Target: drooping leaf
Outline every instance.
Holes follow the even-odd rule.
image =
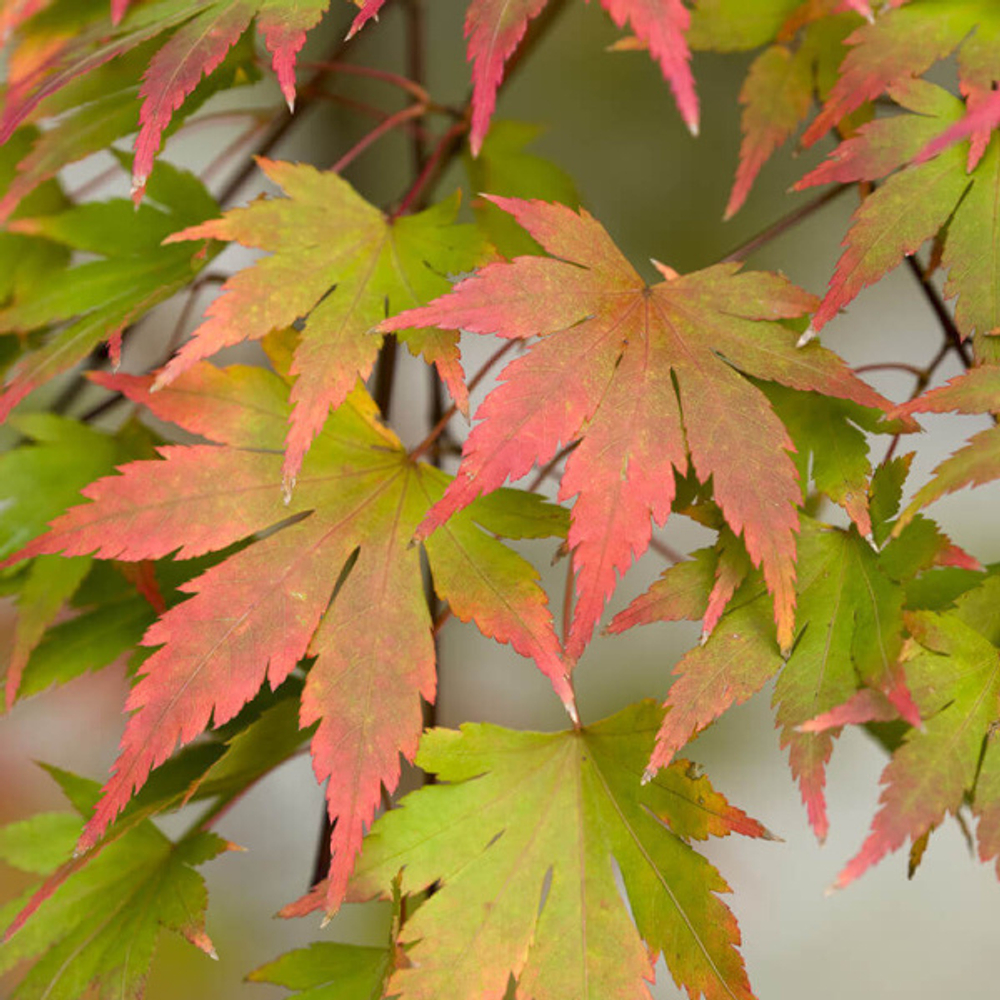
[[[752,997],[736,946],[740,937],[732,915],[713,893],[727,891],[720,876],[686,841],[737,832],[757,837],[769,835],[680,762],[645,786],[639,780],[662,711],[646,701],[593,726],[561,733],[516,732],[489,725],[463,725],[461,732],[433,729],[423,739],[417,763],[449,784],[423,788],[380,819],[366,842],[355,879],[354,895],[386,894],[401,870],[403,893],[416,893],[437,881],[439,888],[402,927],[408,962],[393,973],[386,992],[408,1000],[443,997],[501,1000],[513,975],[519,994],[543,1000],[568,997],[647,998],[655,957],[662,952],[674,978],[693,998]],[[616,884],[616,868],[625,886],[631,917]]]
[[[168,384],[195,361],[242,340],[257,339],[306,317],[291,372],[297,377],[292,393],[293,410],[283,471],[286,487],[290,489],[304,456],[331,408],[339,406],[358,380],[370,374],[381,340],[370,331],[387,313],[422,303],[449,288],[448,275],[466,272],[488,257],[486,248],[472,227],[453,224],[458,200],[444,202],[417,215],[392,219],[364,200],[342,178],[331,172],[321,173],[310,166],[260,160],[261,169],[290,196],[258,202],[173,236],[170,242],[199,239],[233,240],[274,254],[228,279],[223,294],[209,307],[207,319],[159,376],[157,386]],[[441,334],[401,333],[412,352],[435,364],[459,408],[468,407],[455,331]]]
[[[210,75],[222,62],[228,51],[244,33],[254,17],[269,49],[282,92],[291,110],[295,99],[295,60],[308,32],[319,21],[330,0],[220,0],[214,3],[203,4],[197,14],[181,26],[153,58],[146,72],[140,92],[142,103],[132,179],[133,197],[137,202],[141,198],[165,129],[175,111],[195,88],[203,76]]]
[[[363,832],[380,802],[380,786],[394,787],[399,775],[399,753],[413,757],[421,728],[420,698],[434,698],[434,652],[418,551],[408,544],[427,507],[443,493],[446,476],[409,461],[393,434],[376,421],[373,402],[359,389],[334,413],[310,454],[292,504],[284,504],[280,484],[281,454],[264,449],[281,439],[289,406],[275,404],[281,384],[274,375],[237,369],[209,376],[197,369],[150,396],[150,379],[103,380],[135,396],[187,429],[211,433],[225,444],[161,448],[162,461],[135,462],[84,491],[93,502],[72,509],[20,556],[59,551],[128,560],[197,555],[279,527],[180,588],[194,597],[169,609],[146,633],[143,644],[162,647],[144,662],[127,706],[132,710],[113,775],[81,841],[81,849],[93,845],[154,768],[213,721],[217,727],[233,717],[267,679],[276,688],[304,655],[316,656],[302,698],[302,725],[319,724],[311,746],[319,780],[337,773],[326,794],[334,826],[330,907],[338,903]],[[491,511],[484,505],[427,549],[438,594],[488,634],[534,656],[571,707],[572,698],[551,620],[532,566],[472,525],[473,519],[491,527]],[[198,406],[206,387],[232,380],[218,395],[232,416],[210,431]],[[539,535],[559,526],[532,497],[519,516],[542,513]],[[474,572],[480,582],[471,591],[455,564]],[[517,511],[519,493],[509,491],[506,504]],[[239,404],[247,417],[242,423],[233,412]]]
[[[723,264],[682,277],[664,268],[666,280],[649,288],[590,214],[547,203],[494,197],[552,256],[491,264],[424,308],[409,311],[379,325],[385,332],[415,326],[459,327],[470,332],[519,339],[542,335],[525,356],[511,363],[476,415],[483,419],[466,441],[458,477],[421,525],[418,536],[426,536],[473,499],[547,461],[567,442],[582,441],[568,459],[559,498],[577,497],[569,530],[579,597],[566,653],[574,661],[585,647],[620,574],[649,546],[650,518],[663,525],[674,496],[674,470],[683,475],[690,460],[700,482],[712,480],[715,499],[734,532],[742,535],[754,564],[761,565],[773,596],[781,646],[791,645],[793,611],[795,505],[800,495],[786,432],[763,395],[740,372],[884,409],[886,402],[819,345],[795,346],[796,335],[778,321],[808,312],[815,300],[776,274],[738,274],[739,265]]]
[[[13,994],[14,1000],[76,1000],[83,995],[130,1000],[143,996],[146,974],[162,929],[178,932],[208,954],[215,955],[203,923],[208,893],[195,868],[233,846],[212,833],[199,832],[173,843],[148,820],[129,832],[89,864],[79,869],[39,905],[34,920],[12,932],[0,946],[0,972],[22,961],[33,963]],[[55,851],[46,852],[46,846],[66,848],[68,823],[41,815],[20,826],[16,842],[0,837],[0,851],[8,862],[24,864],[36,871],[55,860]],[[99,785],[53,769],[53,773],[81,813],[96,800]],[[26,839],[33,841],[30,857],[17,847]]]
[[[844,887],[908,838],[916,841],[941,822],[946,812],[956,812],[967,794],[977,787],[972,810],[994,817],[997,809],[989,780],[981,791],[974,783],[982,755],[1000,718],[1000,652],[996,645],[996,609],[1000,588],[1000,578],[993,577],[957,600],[955,611],[946,613],[914,612],[907,614],[907,628],[923,649],[907,662],[907,673],[924,721],[923,729],[912,729],[883,772],[880,808],[864,846],[839,875],[836,887]],[[987,819],[983,859],[994,856],[991,819]],[[985,619],[981,609],[990,608]]]
[[[776,45],[769,48],[757,58],[751,67],[741,90],[739,100],[743,106],[742,119],[743,136],[739,167],[725,212],[725,219],[731,218],[742,206],[759,171],[775,150],[786,141],[805,118],[812,103],[813,77],[809,50],[800,46],[795,52],[783,45]]]

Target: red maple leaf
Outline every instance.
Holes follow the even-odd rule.
[[[780,643],[787,649],[793,634],[796,510],[800,489],[785,429],[763,394],[740,373],[825,393],[883,409],[888,402],[853,376],[837,357],[818,345],[796,346],[797,335],[778,321],[807,313],[817,301],[777,274],[739,273],[739,264],[721,264],[683,277],[658,264],[667,280],[649,287],[590,214],[543,202],[497,197],[491,200],[512,215],[552,257],[526,257],[489,265],[425,307],[411,310],[382,323],[381,330],[436,326],[520,339],[543,335],[524,357],[510,363],[476,415],[483,419],[467,439],[458,476],[420,526],[417,537],[425,537],[475,498],[551,459],[563,444],[581,441],[568,459],[559,494],[564,501],[576,496],[570,532],[578,599],[566,653],[571,663],[582,653],[620,574],[649,546],[651,518],[665,524],[674,496],[674,471],[685,474],[689,459],[700,482],[712,480],[715,500],[734,533],[741,534],[754,565],[761,565],[774,601]]]

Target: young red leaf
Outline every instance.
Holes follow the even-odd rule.
[[[453,327],[519,339],[542,334],[525,356],[511,363],[476,415],[482,419],[466,441],[458,477],[418,529],[423,538],[476,497],[526,473],[534,463],[545,464],[566,442],[582,441],[568,459],[560,490],[562,500],[577,496],[570,533],[579,598],[566,651],[571,662],[582,653],[619,576],[649,546],[651,517],[662,526],[674,496],[674,470],[686,473],[689,457],[701,482],[712,478],[715,499],[735,534],[742,534],[754,565],[761,565],[774,598],[781,645],[790,646],[794,604],[794,537],[799,489],[786,434],[764,396],[738,372],[885,408],[888,403],[853,376],[834,355],[813,343],[797,349],[795,333],[775,321],[808,312],[815,300],[776,274],[739,274],[739,265],[725,264],[647,287],[592,216],[557,205],[494,197],[552,256],[491,264],[426,307],[407,312],[379,325],[384,332],[415,326]]]
[[[529,22],[544,10],[547,0],[470,0],[465,22],[465,36],[468,41],[467,57],[472,64],[473,96],[473,110],[470,134],[470,145],[474,156],[478,156],[495,107],[497,90],[503,77],[504,65],[523,37]]]
[[[207,8],[181,27],[154,56],[147,70],[141,90],[140,132],[136,140],[132,184],[134,201],[140,201],[164,131],[173,115],[203,76],[209,75],[216,69],[256,15],[285,99],[291,110],[295,96],[294,66],[297,53],[304,43],[307,31],[318,23],[330,0],[222,0]]]
[[[752,995],[738,951],[739,933],[733,916],[714,894],[727,888],[718,874],[686,841],[738,832],[761,838],[769,834],[680,762],[643,787],[637,778],[663,712],[647,701],[594,725],[559,733],[516,732],[489,725],[465,724],[460,732],[434,729],[423,738],[417,762],[444,782],[412,794],[376,823],[362,853],[352,892],[355,898],[388,893],[398,877],[409,895],[438,882],[438,889],[404,923],[401,944],[408,958],[393,973],[386,992],[406,1000],[501,1000],[513,975],[519,995],[544,1000],[591,996],[617,1000],[646,998],[655,958],[661,952],[676,983],[694,998],[750,1000]],[[611,859],[622,877],[617,886]]]
[[[157,377],[156,387],[167,385],[194,362],[228,345],[259,339],[306,316],[291,372],[297,376],[291,396],[294,407],[282,475],[289,490],[304,456],[332,406],[337,408],[357,382],[371,373],[381,340],[370,331],[387,313],[421,303],[451,287],[446,276],[469,270],[488,257],[488,250],[471,226],[453,224],[458,201],[444,202],[414,216],[391,219],[359,196],[340,176],[308,166],[261,160],[262,170],[290,196],[260,201],[171,236],[170,242],[200,239],[233,240],[274,254],[231,276],[194,335]],[[436,366],[457,404],[463,409],[468,405],[459,356],[457,332],[431,333],[401,332],[401,340]]]

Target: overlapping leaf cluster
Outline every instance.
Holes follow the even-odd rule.
[[[722,876],[690,845],[714,835],[769,836],[677,754],[703,728],[773,679],[777,726],[816,835],[826,836],[825,770],[843,726],[865,725],[890,754],[871,835],[838,879],[842,886],[910,839],[913,862],[946,814],[970,811],[982,860],[1000,859],[1000,628],[997,574],[954,545],[920,510],[946,493],[1000,477],[997,428],[987,428],[940,466],[899,515],[910,457],[871,463],[871,436],[915,431],[920,412],[1000,413],[997,281],[999,15],[990,0],[654,0],[605,0],[613,22],[634,32],[615,48],[650,50],[693,132],[699,117],[691,51],[757,51],[742,91],[744,142],[726,215],[737,212],[767,159],[804,124],[806,146],[833,130],[840,143],[798,186],[858,183],[863,199],[822,302],[778,275],[723,262],[683,276],[659,261],[650,285],[584,208],[568,175],[526,151],[530,126],[491,122],[507,66],[546,2],[471,0],[464,22],[473,94],[460,112],[420,96],[419,112],[451,115],[450,130],[428,158],[421,123],[415,184],[392,211],[372,204],[336,172],[261,157],[258,167],[282,192],[237,209],[219,205],[197,177],[156,159],[161,144],[219,90],[257,79],[257,35],[291,108],[297,55],[329,0],[20,0],[0,8],[8,71],[0,133],[0,416],[19,437],[0,457],[0,585],[21,611],[5,683],[5,705],[128,655],[130,718],[105,789],[53,770],[79,818],[44,815],[0,831],[0,856],[43,881],[4,910],[0,970],[28,962],[17,997],[140,996],[160,928],[174,930],[211,953],[199,865],[232,846],[206,829],[252,784],[308,744],[318,780],[328,782],[329,875],[287,915],[380,895],[395,902],[387,947],[323,944],[284,956],[251,975],[313,996],[490,997],[646,997],[658,955],[692,998],[752,997]],[[950,351],[964,357],[971,336],[980,366],[896,408],[811,336],[862,291],[930,240],[956,306]],[[680,661],[664,707],[643,702],[598,723],[579,718],[572,679],[617,584],[672,514],[689,516],[718,535],[610,621],[609,632],[676,619],[702,620],[702,642]],[[435,633],[451,615],[535,661],[565,707],[574,728],[541,735],[481,724],[423,732],[423,709],[437,694]],[[124,336],[179,290],[198,291],[205,266],[230,243],[266,254],[230,276],[189,340],[144,376],[94,371],[89,383],[173,427],[165,441],[133,419],[111,434],[59,413],[29,412],[52,382],[80,363],[118,368]],[[458,334],[502,337],[520,349],[478,408],[454,476],[438,469],[445,417],[410,454],[364,386],[390,333],[433,369],[461,414],[470,415]],[[112,148],[114,172],[130,176],[133,200],[66,195],[60,171],[135,133],[131,153]],[[560,639],[535,567],[505,540],[549,540],[575,580]],[[459,196],[426,200],[455,138],[466,135],[476,223],[458,223]],[[375,818],[399,781],[401,754],[437,780]],[[189,833],[171,843],[151,820],[190,801],[206,808]],[[205,359],[248,340],[264,345],[266,367],[214,367]],[[922,77],[954,54],[959,96]],[[534,495],[546,476],[559,478],[558,506]],[[359,5],[351,35],[385,6],[372,0]],[[822,497],[844,509],[843,525],[824,521]],[[529,490],[505,488],[538,467]]]

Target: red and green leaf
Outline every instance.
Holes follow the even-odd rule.
[[[260,339],[305,317],[291,372],[297,376],[291,395],[293,406],[282,473],[286,489],[291,489],[302,460],[331,409],[340,405],[358,382],[370,374],[382,340],[370,331],[390,313],[420,304],[450,287],[447,275],[468,271],[490,255],[473,227],[453,223],[458,207],[456,198],[413,216],[390,218],[360,197],[337,173],[316,171],[311,166],[260,160],[261,169],[290,196],[258,202],[172,236],[170,242],[207,239],[232,241],[270,251],[273,255],[237,273],[226,282],[223,293],[209,308],[206,320],[158,377],[157,386],[167,385],[194,362],[240,341]],[[426,333],[402,330],[400,335],[410,348],[435,365],[460,409],[468,406],[460,359],[457,332]]]
[[[770,835],[680,762],[643,786],[639,777],[662,712],[647,701],[594,725],[561,733],[514,732],[489,725],[463,725],[461,732],[433,729],[423,739],[417,763],[446,783],[415,792],[377,822],[362,853],[352,890],[355,897],[389,893],[401,868],[402,892],[414,894],[437,882],[437,890],[403,926],[401,943],[409,960],[392,973],[387,992],[405,998],[503,998],[512,975],[520,993],[545,1000],[574,996],[646,997],[655,957],[662,952],[676,983],[695,998],[752,998],[738,951],[739,933],[733,916],[714,894],[728,889],[717,873],[686,841],[737,832],[757,838]],[[612,858],[621,874],[630,907],[625,905],[615,879]]]
[[[180,588],[192,597],[166,611],[144,636],[144,645],[160,647],[144,662],[127,706],[132,711],[114,772],[79,844],[82,850],[94,845],[155,767],[212,723],[218,727],[234,717],[266,681],[275,689],[305,655],[315,656],[302,698],[302,724],[319,723],[312,745],[315,769],[321,781],[336,773],[326,793],[334,827],[329,906],[338,902],[364,832],[381,800],[380,787],[396,787],[400,752],[412,759],[422,726],[420,699],[433,700],[435,684],[434,650],[418,551],[409,545],[416,526],[446,485],[442,474],[410,462],[393,434],[376,421],[372,401],[359,390],[334,413],[307,461],[291,505],[282,500],[279,453],[259,449],[279,440],[288,410],[275,377],[239,369],[210,374],[201,366],[151,396],[149,379],[103,379],[190,430],[206,430],[227,444],[164,447],[159,461],[136,462],[83,491],[92,502],[72,509],[15,558],[54,552],[127,560],[158,559],[173,552],[182,558],[218,550],[261,532],[270,532]],[[471,618],[488,634],[534,656],[572,710],[572,697],[545,599],[530,565],[473,525],[472,519],[494,528],[518,519],[541,536],[561,527],[542,503],[509,492],[501,505],[473,508],[427,551],[436,588],[463,619]],[[222,417],[212,432],[199,403],[208,396]],[[480,580],[472,589],[456,571],[456,562]]]
[[[712,480],[715,500],[733,531],[741,535],[755,565],[761,565],[774,598],[781,645],[790,646],[794,606],[794,537],[800,493],[787,434],[764,396],[740,372],[884,409],[886,402],[856,378],[829,352],[815,344],[796,348],[796,335],[778,321],[808,312],[815,300],[775,274],[739,274],[739,265],[721,265],[685,276],[673,276],[649,288],[590,215],[547,203],[495,198],[552,256],[489,265],[442,298],[380,324],[384,331],[431,325],[517,339],[541,336],[524,357],[511,363],[476,415],[482,420],[467,439],[457,479],[419,527],[422,538],[475,498],[549,460],[565,443],[582,441],[568,459],[559,498],[577,497],[569,538],[577,574],[578,601],[567,650],[571,662],[580,656],[620,575],[650,544],[650,516],[662,526],[674,497],[674,471],[684,475],[690,459],[699,481]]]

